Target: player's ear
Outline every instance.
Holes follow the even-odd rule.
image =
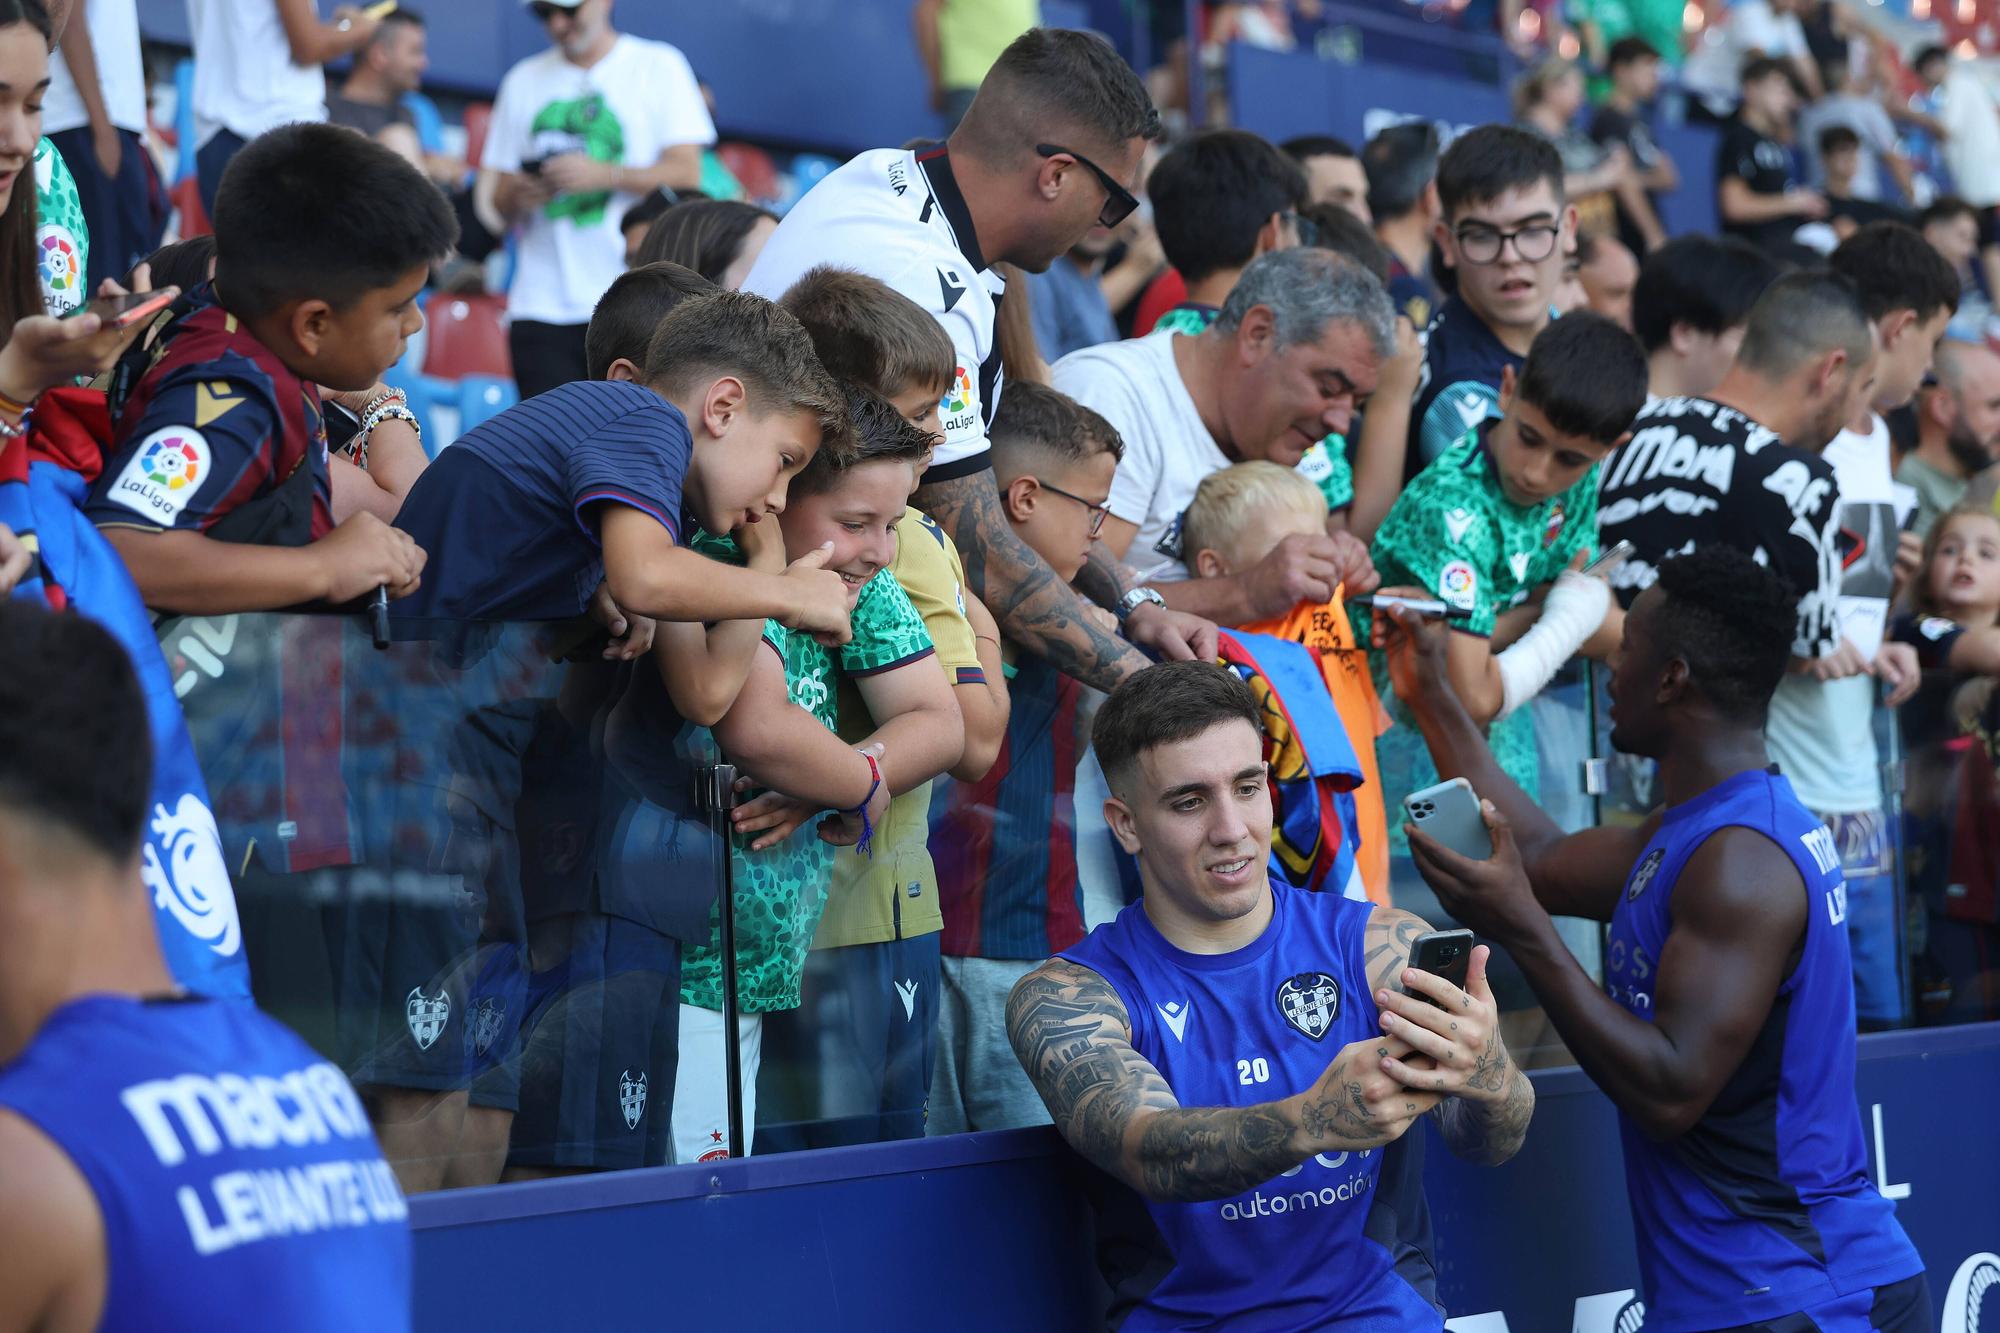
[[[1685,697],[1688,691],[1690,680],[1689,666],[1684,658],[1669,658],[1663,665],[1655,700],[1662,706],[1671,706]]]
[[[1103,812],[1106,823],[1120,846],[1127,854],[1137,856],[1141,850],[1141,843],[1131,811],[1119,797],[1111,796],[1104,801]]]
[[[1503,367],[1499,390],[1498,403],[1501,415],[1505,416],[1511,409],[1518,386],[1518,379],[1515,369],[1511,364]]]
[[[734,421],[744,413],[746,404],[746,391],[742,381],[732,375],[725,375],[713,380],[701,397],[700,426],[712,438],[720,438],[725,435]]]

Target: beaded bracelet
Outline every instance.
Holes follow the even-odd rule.
[[[872,860],[872,839],[874,828],[866,810],[882,783],[879,767],[874,756],[866,751],[857,751],[867,762],[871,771],[871,786],[863,801],[855,807],[841,812],[845,814],[859,815],[862,821],[862,834],[856,845],[856,853],[865,854]]]
[[[421,424],[416,416],[406,405],[407,401],[399,391],[390,391],[371,402],[364,411],[352,445],[356,466],[365,471],[368,446],[374,430],[388,419],[407,421],[416,433],[420,445],[422,439]]]

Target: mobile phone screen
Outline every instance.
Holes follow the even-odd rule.
[[[178,289],[171,287],[148,293],[132,293],[119,296],[93,298],[71,316],[87,313],[97,314],[106,325],[123,328],[146,318],[169,305],[179,294]]]

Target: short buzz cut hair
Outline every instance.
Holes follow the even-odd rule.
[[[1647,60],[1662,60],[1661,52],[1650,42],[1637,36],[1627,36],[1612,43],[1606,56],[1606,69],[1613,73],[1625,66]]]
[[[1357,158],[1356,150],[1345,140],[1326,134],[1307,134],[1293,137],[1279,145],[1282,151],[1294,160],[1302,163],[1310,158],[1323,156],[1350,159]]]
[[[1796,634],[1798,596],[1779,576],[1745,552],[1727,544],[1711,543],[1661,561],[1656,585],[1662,594],[1650,626],[1657,654],[1686,661],[1692,683],[1726,718],[1746,724],[1763,723],[1772,697],[1787,671]]]
[[[220,182],[213,218],[216,241],[216,285],[228,310],[240,318],[258,318],[294,300],[320,299],[337,309],[348,309],[367,292],[384,288],[447,257],[458,240],[458,225],[450,204],[416,167],[374,140],[334,125],[299,123],[282,126],[254,139],[233,157]]]
[[[1158,663],[1127,677],[1112,692],[1097,713],[1092,726],[1092,744],[1114,794],[1129,786],[1137,761],[1146,750],[1194,738],[1216,726],[1240,719],[1260,737],[1264,736],[1259,706],[1249,687],[1229,669],[1205,661],[1185,660]]]
[[[1648,396],[1648,360],[1634,337],[1613,321],[1588,310],[1574,310],[1547,325],[1533,340],[1517,384],[1517,397],[1539,409],[1557,431],[1610,446],[1627,433]]]
[[[1962,216],[1972,218],[1976,224],[1979,220],[1979,210],[1968,201],[1958,196],[1944,195],[1935,199],[1918,214],[1917,223],[1920,230],[1940,222],[1946,222]]]
[[[844,392],[818,360],[809,337],[796,318],[775,303],[745,291],[721,290],[684,300],[660,322],[646,351],[644,383],[671,398],[688,398],[697,391],[704,376],[732,375],[744,383],[752,413],[805,413],[815,418],[821,435],[820,452],[834,454],[836,463],[853,451],[850,425]]]
[[[1196,552],[1207,549],[1225,552],[1236,546],[1246,532],[1267,523],[1274,512],[1294,511],[1323,525],[1328,515],[1328,502],[1318,486],[1296,470],[1267,460],[1254,460],[1219,469],[1202,480],[1181,520],[1182,548],[1190,565]]]
[[[1426,121],[1417,121],[1386,127],[1365,145],[1360,156],[1368,182],[1369,211],[1378,222],[1404,217],[1417,209],[1436,174],[1440,150],[1437,127]]]
[[[995,471],[1003,486],[1044,459],[1065,463],[1081,462],[1108,452],[1116,461],[1124,456],[1123,438],[1107,419],[1060,391],[1036,381],[1026,380],[1008,383],[988,433]]]
[[[1386,287],[1391,269],[1391,256],[1370,227],[1355,214],[1341,205],[1329,203],[1308,204],[1298,212],[1317,232],[1315,246],[1352,260],[1367,271]]]
[[[1080,136],[1093,141],[1076,147],[1120,148],[1133,139],[1157,140],[1161,132],[1160,116],[1142,80],[1105,37],[1073,29],[1037,27],[1028,29],[1006,47],[988,71],[957,132],[976,153],[993,161],[1008,161],[1031,152],[1036,141],[1059,136]]]
[[[808,270],[780,297],[780,304],[802,323],[823,365],[839,380],[860,385],[891,399],[915,387],[934,387],[940,395],[953,382],[957,364],[956,349],[936,318],[913,301],[873,276],[831,265],[818,265]]]
[[[1395,311],[1382,283],[1354,260],[1325,249],[1302,247],[1268,253],[1251,262],[1227,297],[1212,329],[1232,336],[1252,309],[1261,306],[1272,312],[1276,342],[1279,349],[1319,340],[1331,323],[1353,323],[1368,334],[1378,358],[1393,355]]]
[[[1852,368],[1867,364],[1873,358],[1873,336],[1871,322],[1857,286],[1848,278],[1825,268],[1788,273],[1773,281],[1750,310],[1736,362],[1744,368],[1774,381],[1787,378],[1801,367],[1832,350],[1845,350]]]
[[[1256,252],[1258,236],[1273,215],[1299,210],[1308,198],[1308,181],[1300,163],[1257,134],[1235,128],[1198,132],[1163,154],[1148,178],[1147,190],[1154,207],[1155,227],[1168,262],[1189,282],[1198,282],[1218,272],[1247,266]]]
[[[1507,125],[1482,125],[1457,137],[1439,159],[1436,175],[1439,200],[1448,223],[1463,207],[1494,201],[1510,191],[1531,189],[1538,184],[1548,184],[1559,206],[1565,201],[1562,159],[1554,145],[1539,134]]]
[[[1844,124],[1833,124],[1827,126],[1818,133],[1817,146],[1822,158],[1844,151],[1856,149],[1860,146],[1860,136],[1851,126]]]
[[[1915,229],[1903,223],[1884,220],[1861,227],[1839,245],[1828,259],[1829,267],[1853,281],[1870,320],[1879,321],[1896,310],[1913,310],[1921,323],[1935,317],[1940,311],[1956,313],[1961,287],[1952,265]]]
[[[843,385],[846,413],[851,426],[851,446],[843,452],[820,448],[789,484],[789,495],[794,500],[820,494],[834,489],[846,475],[865,463],[898,462],[920,467],[935,441],[933,436],[897,412],[885,398],[864,387],[850,383]]]
[[[1757,299],[1778,275],[1779,267],[1768,255],[1740,239],[1692,234],[1674,238],[1648,255],[1641,264],[1633,295],[1634,332],[1648,355],[1669,345],[1674,325],[1681,324],[1713,337],[1744,323]]]
[[[661,320],[685,299],[720,291],[715,284],[678,264],[661,261],[639,266],[620,275],[599,299],[586,330],[585,344],[587,377],[593,380],[604,379],[613,362],[623,358],[643,367],[652,338]]]
[[[0,809],[39,831],[58,832],[111,862],[123,864],[138,854],[150,794],[152,767],[151,727],[146,704],[130,658],[112,634],[84,615],[56,612],[30,598],[0,598]]]

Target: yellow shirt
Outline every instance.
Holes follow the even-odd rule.
[[[835,858],[829,899],[812,947],[829,948],[880,942],[942,931],[943,924],[934,868],[928,849],[929,809],[932,784],[928,782],[892,800],[873,838],[873,859],[848,853]],[[954,685],[984,680],[973,632],[964,614],[962,565],[952,541],[932,519],[908,507],[898,529],[898,553],[889,568],[921,615],[936,648],[936,659]],[[856,687],[844,677],[839,686],[840,735],[855,744],[877,729]]]
[[[1025,31],[1041,24],[1039,0],[946,0],[938,17],[941,83],[945,89],[976,89],[1004,49]]]

